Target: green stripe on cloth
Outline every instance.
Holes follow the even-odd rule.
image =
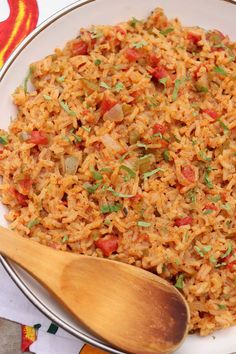
[[[48,329],[47,332],[51,334],[56,334],[58,330],[58,326],[56,324],[52,323],[51,324]]]

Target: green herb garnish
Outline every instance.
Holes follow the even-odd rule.
[[[56,78],[56,81],[59,83],[61,83],[65,81],[65,77],[63,76]]]
[[[139,227],[150,227],[152,224],[148,222],[142,221],[138,221],[137,224]]]
[[[28,228],[31,229],[35,226],[39,224],[40,221],[38,219],[34,219],[34,220],[29,221],[27,225]]]
[[[174,89],[172,97],[173,101],[177,101],[175,100],[177,99],[179,90],[182,83],[182,80],[178,79],[176,81],[175,79]]]
[[[194,246],[194,249],[201,257],[205,257],[203,256],[208,253],[212,248],[210,245],[205,245],[207,246],[203,246],[201,250],[198,246]]]
[[[63,101],[59,101],[59,103],[61,107],[68,115],[72,116],[76,116],[76,112],[75,112],[69,108],[68,104]]]
[[[188,191],[187,196],[190,200],[192,202],[190,203],[195,203],[196,201],[196,190],[194,189],[192,189]]]
[[[136,174],[136,172],[127,166],[123,165],[121,165],[120,168],[121,169],[125,171],[129,174],[129,179],[135,178]]]
[[[69,239],[68,235],[65,235],[62,240],[63,245],[64,244],[67,243],[67,242]]]
[[[51,96],[44,94],[43,97],[46,101],[48,101],[52,100]]]
[[[221,259],[223,259],[230,255],[231,254],[233,250],[232,243],[230,243],[227,250],[226,251],[221,257]]]
[[[226,305],[222,304],[217,304],[218,308],[221,310],[225,310],[227,308]]]
[[[30,67],[27,75],[24,80],[24,92],[27,93],[28,91],[28,82],[34,70],[34,68],[32,67]]]
[[[82,129],[89,133],[90,133],[91,129],[91,127],[89,127],[81,126]]]
[[[122,206],[122,205],[118,203],[113,205],[106,204],[108,205],[103,205],[100,207],[100,211],[104,214],[115,212],[117,212],[121,210]]]
[[[108,89],[108,90],[112,88],[109,86],[109,85],[102,81],[99,86],[103,88]]]
[[[108,187],[107,190],[111,192],[112,192],[113,195],[117,197],[126,198],[130,198],[134,197],[134,195],[119,193],[121,192],[116,192],[112,187]]]
[[[100,59],[96,59],[94,62],[95,65],[98,66],[101,64],[101,60]]]
[[[121,162],[123,162],[125,159],[130,153],[130,151],[126,152],[124,155],[123,154],[119,160]]]
[[[118,82],[115,86],[114,90],[116,91],[114,92],[119,92],[125,88],[123,84],[120,82]]]
[[[216,258],[214,256],[210,256],[210,258],[209,258],[211,263],[215,265],[217,262]]]
[[[168,150],[165,150],[163,153],[164,160],[167,162],[169,162],[171,158],[171,157]]]
[[[92,175],[95,180],[102,180],[103,178],[102,174],[95,170],[94,168],[90,167],[90,171]]]
[[[184,283],[184,275],[182,274],[180,274],[177,279],[175,285],[175,287],[179,289],[183,289]]]
[[[212,158],[206,156],[206,152],[202,151],[200,151],[199,154],[200,157],[205,161],[211,162],[212,160]]]
[[[232,210],[231,209],[231,207],[230,203],[226,202],[228,203],[226,203],[222,205],[221,206],[222,209],[228,211]]]
[[[99,187],[101,184],[102,183],[98,183],[93,185],[87,182],[82,186],[86,189],[86,191],[91,194],[95,193],[95,192]]]
[[[166,77],[159,79],[158,82],[164,85],[165,89],[166,88],[166,84],[168,80],[168,78]]]
[[[228,75],[226,71],[223,67],[217,66],[216,66],[213,68],[214,72],[215,72],[221,75],[226,76]]]
[[[135,28],[137,24],[141,22],[141,21],[138,20],[134,17],[133,16],[131,21],[130,22],[130,26],[134,28]]]
[[[203,215],[208,215],[213,213],[213,210],[211,209],[206,209],[203,211]]]
[[[208,199],[214,203],[215,203],[221,200],[221,196],[219,195],[212,197],[208,197]]]
[[[159,34],[162,34],[164,36],[166,36],[170,33],[174,31],[174,28],[168,28],[166,29],[158,31],[161,33]]]
[[[204,183],[206,184],[208,188],[213,189],[213,184],[209,177],[210,173],[212,170],[212,169],[209,165],[209,168],[208,166],[204,175]]]
[[[132,46],[137,49],[139,49],[147,45],[148,45],[147,41],[143,40],[139,42],[135,42]]]
[[[0,144],[3,145],[7,145],[9,143],[8,136],[4,135],[2,136],[0,136]]]
[[[218,119],[218,121],[220,125],[226,133],[227,131],[228,133],[229,129],[225,123],[220,119]]]
[[[76,135],[77,134],[72,133],[71,135],[77,140],[75,141],[79,143],[83,140],[82,139],[81,137]]]
[[[157,169],[144,173],[143,176],[144,180],[154,175],[158,172],[164,172],[164,170],[160,168],[157,168]]]

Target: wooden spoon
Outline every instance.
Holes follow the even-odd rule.
[[[189,318],[189,311],[187,303],[181,294],[170,284],[154,274],[126,264],[101,258],[78,255],[73,253],[57,251],[22,237],[7,229],[0,227],[0,253],[8,257],[26,270],[45,286],[49,291],[53,293],[60,302],[84,325],[96,335],[123,351],[135,354],[156,354],[171,353],[177,349],[183,341],[187,333]]]

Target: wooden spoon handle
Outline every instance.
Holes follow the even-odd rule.
[[[60,264],[63,265],[63,257],[61,257],[61,252],[56,252],[52,249],[46,246],[40,245],[38,243],[23,237],[12,231],[8,229],[4,228],[0,226],[0,253],[10,259],[35,276],[42,281],[42,274],[51,274],[50,270],[52,267],[54,260],[60,258]]]

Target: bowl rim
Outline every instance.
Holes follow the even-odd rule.
[[[55,313],[45,304],[32,291],[22,278],[18,276],[12,264],[14,264],[9,260],[5,257],[0,255],[0,261],[6,271],[10,277],[21,291],[35,307],[45,315],[49,319],[67,332],[79,339],[86,343],[110,353],[121,354],[122,352],[112,347],[108,344],[103,343],[83,333],[78,329],[75,330],[72,326],[69,325]],[[62,17],[71,12],[85,5],[86,5],[94,2],[98,0],[77,0],[71,4],[64,7],[52,15],[44,21],[31,32],[16,48],[7,60],[3,66],[0,70],[0,84],[7,73],[11,66],[17,58],[25,48],[36,37],[46,28]]]

